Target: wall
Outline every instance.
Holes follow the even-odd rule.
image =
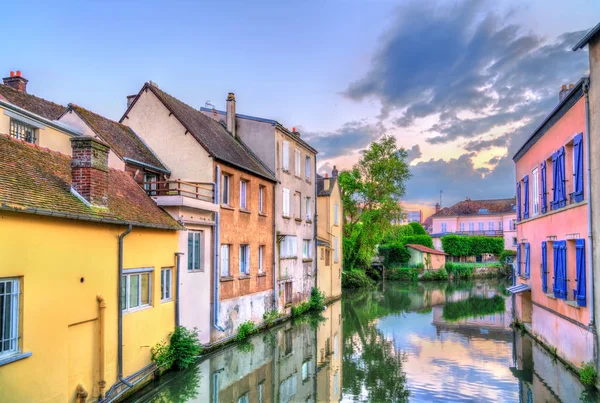
[[[106,391],[117,379],[117,268],[118,237],[126,228],[122,226],[98,224],[23,214],[2,212],[0,218],[5,231],[0,232],[0,241],[4,247],[0,267],[0,277],[22,277],[22,303],[21,334],[22,351],[33,353],[30,357],[0,367],[0,390],[3,397],[9,396],[15,401],[74,402],[76,385],[81,383],[90,394],[90,398],[98,395],[98,358],[97,354],[98,310],[97,294],[106,299],[105,326]],[[150,364],[150,348],[165,337],[174,328],[174,302],[160,302],[160,268],[174,266],[174,253],[177,249],[177,232],[134,228],[124,241],[124,268],[153,267],[152,284],[152,306],[139,311],[125,314],[123,318],[123,334],[124,376],[128,375]]]
[[[456,232],[458,227],[458,217],[454,216],[447,216],[449,217],[432,218],[432,233],[436,234],[438,233],[442,233],[442,223],[446,223],[446,228],[447,226],[446,232]]]
[[[325,266],[325,259],[321,259],[321,252],[316,256],[318,267],[317,275],[319,289],[324,292],[326,297],[337,297],[341,295],[341,275],[343,259],[342,237],[343,207],[339,185],[336,180],[330,196],[320,196],[317,198],[318,204],[318,237],[331,245],[330,254],[331,252],[330,266]],[[334,259],[334,237],[338,238],[338,244],[339,254],[337,263]],[[334,224],[334,214],[336,201],[339,207],[338,214],[338,225]]]
[[[317,330],[317,365],[319,369],[316,375],[317,379],[317,396],[315,401],[320,402],[337,402],[341,401],[342,393],[342,355],[343,343],[341,309],[341,301],[336,301],[328,306],[322,315],[326,320],[321,322]]]

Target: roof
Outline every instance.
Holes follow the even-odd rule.
[[[7,85],[0,84],[0,99],[4,99],[8,102],[50,120],[57,120],[62,114],[67,109],[63,106],[36,96],[24,92],[20,92]]]
[[[240,139],[232,136],[222,124],[205,115],[200,111],[186,104],[158,88],[155,84],[146,83],[126,111],[121,122],[131,109],[143,91],[150,90],[194,137],[205,149],[210,155],[216,159],[274,182],[276,181],[276,177],[252,152]]]
[[[558,105],[547,115],[538,127],[533,132],[527,140],[520,148],[513,157],[513,162],[518,162],[525,153],[551,128],[559,119],[563,117],[572,106],[583,97],[583,86],[588,83],[589,77],[582,77],[574,86]]]
[[[123,159],[127,159],[126,162],[139,163],[165,172],[169,172],[168,168],[159,160],[153,152],[135,133],[131,128],[90,111],[77,105],[69,104],[68,110],[72,110],[98,135]]]
[[[332,177],[328,178],[330,181],[329,189],[325,189],[324,186],[324,181],[325,177],[322,176],[317,174],[317,196],[330,196],[334,188],[334,186],[337,180],[337,177]]]
[[[600,23],[599,23],[594,27],[574,46],[572,50],[575,51],[582,48],[586,46],[596,34],[600,33]]]
[[[446,253],[421,245],[417,244],[406,244],[405,246],[422,252],[427,253],[439,255],[446,255]]]
[[[519,284],[506,288],[506,290],[512,294],[517,294],[523,292],[530,291],[531,289],[530,285],[526,284]]]
[[[469,199],[459,202],[452,206],[443,208],[439,211],[431,216],[430,218],[435,218],[451,216],[481,216],[497,214],[503,214],[514,213],[516,202],[515,198],[508,198],[505,199],[473,200]]]
[[[135,226],[168,229],[181,229],[178,223],[155,203],[134,180],[130,174],[114,169],[109,169],[108,208],[100,208],[87,205],[71,191],[71,157],[15,139],[7,135],[0,135],[0,206],[0,210],[4,210],[61,217],[89,221],[103,222],[117,224],[130,224]]]
[[[431,227],[433,223],[432,222],[432,217],[430,216],[424,220],[422,224],[425,228],[430,227]]]

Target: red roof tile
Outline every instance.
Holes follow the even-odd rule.
[[[447,255],[444,252],[429,248],[422,245],[416,244],[407,244],[404,246],[426,253],[428,253],[440,255]]]
[[[506,214],[515,212],[516,203],[515,198],[510,198],[506,199],[474,200],[468,199],[457,203],[450,207],[443,208],[439,211],[431,216],[433,218],[448,216],[462,216],[466,215],[470,216],[475,215]]]
[[[4,99],[8,102],[19,107],[43,117],[50,120],[57,120],[66,109],[64,106],[49,101],[24,92],[20,92],[7,85],[0,84],[0,99]]]

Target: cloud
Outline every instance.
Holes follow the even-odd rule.
[[[409,149],[405,150],[407,151],[407,162],[410,163],[415,160],[420,158],[422,155],[422,153],[419,145],[415,145]]]
[[[372,142],[380,137],[384,134],[384,127],[380,124],[371,124],[365,121],[352,121],[346,123],[340,128],[333,132],[304,132],[303,137],[309,144],[318,150],[320,159],[330,159],[344,155],[346,155],[365,148]]]

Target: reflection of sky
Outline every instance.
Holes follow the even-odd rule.
[[[403,368],[407,378],[407,386],[411,393],[410,400],[416,402],[447,401],[518,401],[518,384],[509,369],[512,363],[512,346],[510,342],[475,336],[468,337],[452,331],[444,330],[438,333],[432,323],[432,314],[407,313],[402,315],[393,315],[380,319],[377,326],[387,339],[394,340],[396,350],[405,353],[407,358]]]

